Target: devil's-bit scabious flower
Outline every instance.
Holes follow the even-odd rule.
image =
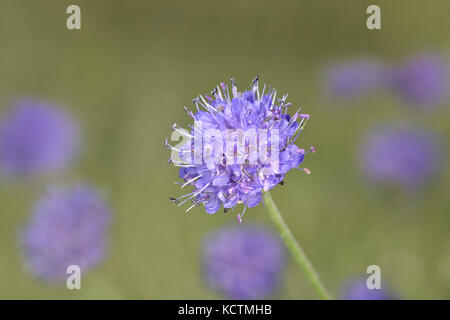
[[[431,108],[444,102],[449,96],[449,68],[447,63],[438,56],[429,54],[415,57],[411,59],[403,66],[395,70],[392,74],[391,78],[392,86],[398,95],[404,98],[409,103],[424,108]]]
[[[104,258],[107,242],[107,232],[110,219],[110,211],[99,193],[90,187],[80,185],[75,187],[57,188],[52,189],[39,201],[35,207],[28,225],[20,235],[20,243],[24,249],[27,266],[29,272],[44,280],[51,282],[67,278],[66,270],[69,265],[78,265],[83,272],[99,263]]]
[[[5,177],[27,177],[57,171],[65,168],[70,164],[77,152],[78,146],[78,129],[74,121],[71,117],[56,106],[33,100],[20,100],[13,105],[11,110],[0,119],[0,173]]]
[[[384,86],[386,79],[386,67],[375,61],[367,59],[362,59],[333,65],[326,70],[324,74],[324,90],[330,98],[346,100],[357,98],[371,93]]]
[[[343,287],[341,297],[345,300],[393,300],[394,296],[390,293],[386,291],[382,288],[378,289],[368,289],[366,282],[367,280],[363,278],[356,278],[358,279],[353,279],[347,282]]]
[[[434,133],[424,129],[420,129],[410,126],[401,126],[397,127],[389,125],[381,125],[369,130],[364,139],[361,148],[361,153],[362,161],[361,168],[366,177],[375,182],[395,184],[413,190],[422,185],[429,179],[441,171],[445,154],[441,137]]]
[[[313,146],[308,152],[292,143],[297,139],[310,115],[299,113],[300,109],[291,117],[287,111],[291,104],[286,102],[287,94],[278,99],[275,89],[263,88],[261,93],[256,76],[249,91],[238,92],[235,81],[231,78],[231,89],[223,82],[212,91],[211,95],[199,96],[193,100],[196,109],[195,113],[185,107],[185,111],[194,121],[194,125],[190,126],[190,130],[181,129],[175,123],[172,127],[173,132],[172,139],[178,141],[180,136],[189,141],[180,147],[170,145],[167,138],[164,145],[173,151],[169,162],[180,167],[179,176],[183,181],[182,188],[189,185],[193,186],[194,190],[178,198],[169,198],[180,206],[190,200],[193,204],[190,208],[203,204],[207,213],[212,214],[218,211],[223,204],[224,212],[240,203],[244,205],[243,213],[237,215],[239,222],[247,207],[255,207],[261,202],[262,192],[274,188],[278,183],[282,184],[285,174],[290,170],[296,168],[309,173],[308,169],[299,167],[307,153],[314,150]],[[258,146],[256,153],[254,147]]]
[[[269,296],[280,284],[285,264],[283,247],[278,237],[271,233],[268,229],[258,226],[238,226],[224,228],[206,237],[204,244],[204,252],[203,256],[205,277],[207,284],[212,288],[219,291],[228,298],[235,299],[260,299]]]

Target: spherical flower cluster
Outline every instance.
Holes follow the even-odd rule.
[[[358,279],[353,279],[347,282],[342,291],[342,299],[347,300],[392,300],[394,299],[393,295],[387,292],[381,288],[379,289],[373,288],[375,289],[369,289],[367,286],[366,279],[362,278],[356,278]]]
[[[68,115],[55,106],[32,100],[20,100],[15,104],[10,112],[0,120],[0,170],[3,176],[11,177],[26,176],[31,176],[63,169],[70,164],[77,152],[78,142],[78,129],[73,121]]]
[[[283,247],[279,239],[265,228],[254,226],[238,227],[225,228],[211,235],[205,239],[204,254],[204,268],[207,285],[223,293],[227,298],[236,299],[260,299],[268,296],[279,286],[285,264]]]
[[[78,265],[82,272],[99,263],[104,256],[107,242],[106,235],[110,218],[110,212],[103,200],[95,190],[85,186],[79,186],[71,188],[57,188],[53,189],[39,201],[34,209],[30,222],[20,237],[20,242],[24,249],[28,268],[31,273],[47,281],[56,281],[67,278],[66,270],[69,265]]]
[[[398,95],[402,97],[409,103],[425,108],[429,108],[439,104],[449,97],[449,71],[447,63],[437,56],[433,55],[421,55],[410,60],[403,66],[395,70],[392,75],[392,85]]]
[[[361,167],[366,177],[375,182],[391,183],[403,186],[408,189],[414,189],[421,185],[436,174],[441,171],[444,153],[441,139],[435,134],[426,130],[408,126],[398,127],[383,125],[375,128],[369,131],[365,138],[361,147],[362,164]]]
[[[183,181],[182,187],[189,185],[194,187],[193,191],[178,198],[170,198],[179,206],[191,200],[193,204],[188,210],[203,203],[207,213],[212,214],[218,211],[223,204],[225,212],[239,204],[244,204],[243,213],[237,215],[239,222],[247,207],[256,207],[262,199],[262,192],[274,188],[277,184],[282,183],[286,173],[290,170],[296,168],[309,173],[308,169],[299,167],[307,153],[315,149],[311,147],[308,151],[299,148],[293,143],[302,131],[310,115],[300,113],[300,109],[291,117],[287,111],[291,104],[286,102],[287,95],[277,100],[276,91],[272,89],[266,90],[266,85],[260,93],[257,77],[252,82],[251,90],[239,92],[232,78],[231,93],[228,86],[223,82],[212,91],[211,95],[200,96],[192,101],[197,109],[195,113],[184,107],[188,115],[194,120],[194,124],[189,131],[179,128],[175,123],[172,128],[174,132],[180,132],[184,137],[193,138],[197,135],[212,130],[226,136],[228,130],[240,130],[254,133],[239,141],[232,149],[236,158],[231,161],[220,151],[217,161],[212,161],[213,157],[204,156],[211,150],[216,150],[215,137],[209,138],[204,134],[201,146],[195,145],[194,138],[180,148],[170,145],[167,138],[165,142],[166,147],[179,154],[180,158],[186,155],[184,162],[176,161],[172,155],[168,162],[180,167],[179,176]],[[263,161],[263,157],[248,157],[243,163],[238,163],[237,158],[249,156],[249,145],[251,139],[259,139],[258,148],[268,150],[269,161]],[[261,130],[267,130],[270,141],[266,141],[255,133]],[[196,161],[195,153],[200,151],[200,162]],[[272,140],[277,132],[278,142]]]

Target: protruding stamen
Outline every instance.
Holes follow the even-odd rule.
[[[279,185],[284,186],[285,183],[283,179],[282,181],[279,182]]]
[[[189,180],[183,184],[181,188],[183,188],[196,180],[202,177],[204,175],[199,175]]]
[[[303,170],[306,174],[310,175],[311,173],[311,171],[307,168],[303,168]]]
[[[313,146],[311,146],[310,149],[311,152],[314,153],[316,152],[316,148]]]
[[[289,124],[293,124],[297,119],[299,116],[298,110],[294,115],[289,122]]]
[[[295,141],[298,137],[302,131],[302,129],[298,130],[297,128],[298,132],[294,135],[296,136],[294,136],[289,139],[289,143],[291,143]]]
[[[247,208],[247,204],[245,204],[245,206],[241,214],[238,214],[237,217],[239,223],[242,223],[242,219],[245,214]]]
[[[252,89],[253,93],[257,92],[257,100],[260,101],[260,97],[259,86],[258,82],[259,78],[257,75],[252,81],[253,86]]]
[[[185,105],[183,108],[186,113],[191,117],[195,119],[194,114],[193,115],[192,111],[190,111]]]
[[[198,111],[199,111],[199,108],[198,103],[200,102],[200,98],[198,97],[194,98],[192,101],[195,105]]]
[[[217,112],[217,110],[213,107],[206,101],[202,95],[200,95],[200,98],[204,104],[204,106],[209,112],[210,110],[208,109],[210,109],[215,112]],[[209,97],[211,100],[212,102],[212,98]],[[207,94],[206,96],[208,97]],[[200,102],[201,104],[201,101]]]
[[[187,130],[183,129],[177,128],[177,125],[174,123],[172,127],[172,130],[175,131],[179,132],[182,135],[191,139],[195,137],[191,135]]]
[[[259,77],[257,74],[253,80],[252,79],[252,84],[253,86],[257,86],[259,78]]]
[[[179,203],[179,200],[191,195],[193,193],[189,193],[184,195],[183,195],[177,198],[169,198],[172,202]]]
[[[308,114],[301,114],[299,115],[301,119],[310,119],[310,115]]]
[[[174,166],[179,167],[184,167],[186,168],[195,167],[198,165],[188,164],[178,163],[174,163]]]
[[[193,207],[198,206],[200,205],[193,199],[191,200],[193,203],[193,205],[186,210],[185,213],[188,213]]]
[[[271,104],[270,109],[272,109],[276,100],[276,97],[277,93],[275,89],[272,94],[273,95],[272,99],[272,103]]]
[[[175,198],[171,197],[170,196],[169,200],[175,203],[179,203],[179,200]]]
[[[165,147],[175,151],[180,152],[180,151],[181,150],[177,149],[168,143],[168,138],[165,138],[164,143],[164,145]]]
[[[207,184],[202,188],[198,191],[194,193],[187,199],[180,203],[179,203],[177,207],[181,206],[182,205],[189,200],[197,196],[203,192],[211,183],[210,181],[208,184]]]
[[[238,95],[236,84],[236,82],[234,78],[231,78],[230,80],[232,84],[232,93],[234,98],[236,98]]]
[[[229,210],[229,208],[224,208],[224,213],[227,213]]]
[[[263,88],[260,98],[260,99],[264,97],[265,89],[266,89],[266,85],[264,85]]]
[[[296,140],[302,131],[307,122],[310,117],[308,114],[299,114],[299,116],[301,119],[301,120],[297,128],[296,129],[294,134],[289,140],[290,143]]]
[[[169,158],[167,162],[169,164],[173,163],[173,162],[172,158]]]
[[[217,95],[218,93],[218,97],[222,100],[223,100],[222,92],[221,91],[218,85],[215,89],[216,93],[215,91],[216,98],[217,100]]]
[[[288,95],[289,94],[284,94],[286,95],[283,95],[281,99],[278,99],[278,102],[280,102],[280,107],[283,107],[285,102],[286,102]]]

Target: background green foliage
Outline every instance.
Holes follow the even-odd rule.
[[[348,277],[363,274],[369,264],[381,266],[383,282],[404,298],[450,298],[450,204],[449,200],[450,180],[448,168],[419,194],[412,196],[395,189],[375,189],[366,184],[355,169],[355,147],[368,126],[385,121],[414,123],[431,127],[449,137],[450,130],[449,108],[431,114],[413,110],[388,93],[381,93],[350,106],[338,105],[324,98],[320,88],[320,73],[324,66],[336,60],[369,55],[395,64],[422,50],[433,50],[446,54],[450,48],[450,1],[349,1],[260,1],[117,1],[52,1],[1,0],[0,7],[0,110],[18,97],[33,97],[59,103],[71,109],[83,126],[84,150],[78,164],[63,175],[37,180],[0,184],[0,298],[177,298],[215,298],[220,297],[203,286],[199,256],[204,235],[215,228],[236,223],[233,215],[208,215],[199,208],[186,214],[167,200],[178,193],[177,170],[166,164],[169,155],[162,142],[173,122],[186,126],[188,118],[182,109],[196,94],[208,92],[218,82],[234,76],[245,89],[256,74],[282,92],[289,92],[289,100],[313,116],[297,144],[305,147],[314,144],[319,152],[306,158],[305,165],[314,173],[309,177],[299,171],[289,173],[284,187],[278,186],[272,194],[290,226],[333,294],[337,295],[342,284]],[[83,276],[82,291],[68,291],[63,284],[52,286],[41,283],[24,272],[22,255],[17,244],[17,233],[27,220],[32,204],[50,184],[86,181],[104,190],[114,211],[110,250],[105,263]],[[315,298],[301,271],[290,261],[281,288],[273,298]],[[382,30],[367,31],[365,8],[376,2],[382,7]],[[82,12],[82,31],[66,30],[66,7],[73,3],[80,5]],[[247,210],[244,222],[270,223],[264,207]]]

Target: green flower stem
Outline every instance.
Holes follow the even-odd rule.
[[[295,259],[302,269],[314,290],[321,299],[327,300],[331,298],[323,284],[321,282],[318,275],[301,247],[287,226],[269,192],[268,191],[263,194],[265,205],[270,216],[282,238],[285,244]]]

